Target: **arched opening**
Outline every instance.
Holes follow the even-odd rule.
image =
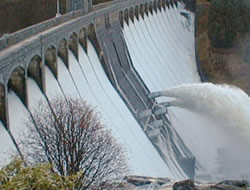
[[[127,24],[128,26],[129,24],[129,12],[127,8],[124,13],[124,17],[125,21]]]
[[[119,14],[119,19],[122,29],[124,25],[123,11],[120,11]]]
[[[10,77],[8,81],[8,89],[10,89],[16,93],[16,94],[27,108],[28,104],[27,91],[27,85],[26,80],[25,71],[22,67],[18,66],[20,67],[15,68]]]
[[[98,41],[96,36],[95,27],[93,24],[90,24],[87,31],[87,35],[88,39],[89,39],[95,48],[96,52],[98,53],[99,57],[103,57],[101,56],[102,54],[102,52]]]
[[[133,23],[134,21],[134,11],[132,6],[129,11],[129,16],[132,21]]]
[[[64,38],[59,42],[58,51],[58,55],[62,60],[66,66],[68,68],[69,68],[69,64],[68,53],[68,44],[65,38]]]
[[[174,4],[174,0],[170,0],[170,5],[173,9]]]
[[[162,6],[165,11],[166,9],[166,0],[162,0]]]
[[[161,11],[162,5],[162,0],[158,0],[158,3],[157,1],[158,6],[157,6],[160,11]]]
[[[87,51],[87,37],[86,30],[87,29],[83,28],[80,30],[79,39],[80,45],[82,46],[86,53]]]
[[[174,0],[174,4],[177,8],[178,6],[178,1],[176,0]]]
[[[142,3],[140,6],[140,8],[139,12],[142,18],[144,18],[144,8]]]
[[[145,12],[148,17],[149,11],[149,7],[148,3],[145,3]]]
[[[167,8],[169,9],[170,7],[170,2],[167,0],[166,3]]]
[[[104,60],[103,53],[103,52],[96,36],[95,28],[94,24],[90,24],[88,27],[87,32],[87,36],[90,41],[94,47],[99,57],[99,59],[102,65],[106,65]]]
[[[77,34],[73,32],[69,39],[69,48],[73,53],[77,60],[78,60],[78,39]]]
[[[40,56],[37,55],[33,57],[30,62],[28,68],[28,77],[30,77],[34,79],[41,90],[41,91],[45,93],[45,89],[44,74],[43,69],[42,60]]]
[[[139,9],[137,5],[135,8],[135,13],[134,13],[136,18],[137,18],[138,21],[139,19]]]
[[[50,48],[47,48],[45,55],[45,63],[49,68],[57,80],[58,76],[58,72],[57,69],[58,71],[57,64],[57,57],[56,48],[52,46],[48,47]]]
[[[149,4],[149,11],[152,15],[153,13],[153,3],[151,1]]]
[[[0,119],[3,124],[6,128],[7,130],[8,126],[8,119],[7,104],[6,93],[6,89],[4,84],[0,83]]]
[[[157,1],[154,1],[153,4],[153,8],[156,13],[157,13],[157,8],[158,4],[157,6]]]

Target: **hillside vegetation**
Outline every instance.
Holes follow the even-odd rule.
[[[197,0],[197,16],[198,22],[197,31],[198,53],[202,69],[205,76],[209,81],[217,83],[226,83],[238,86],[245,90],[250,95],[250,79],[249,75],[250,71],[250,29],[249,25],[250,21],[250,2],[242,0]]]
[[[49,19],[55,17],[57,9],[56,6],[56,0],[0,0],[0,37],[5,34],[8,33],[12,33],[32,25]],[[65,15],[66,11],[66,0],[60,0],[60,13]],[[103,3],[111,0],[93,0],[93,4]]]
[[[0,0],[0,36],[6,33],[12,33],[18,30],[25,28],[29,26],[43,21],[51,18],[55,17],[56,11],[56,0]],[[65,7],[61,7],[61,12],[65,13]],[[63,5],[64,3],[67,0],[61,0]]]

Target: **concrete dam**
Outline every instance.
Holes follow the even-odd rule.
[[[170,98],[162,97],[156,99],[147,97],[150,92],[160,91],[186,83],[200,83],[201,80],[197,70],[195,51],[195,33],[194,28],[195,16],[192,12],[185,10],[185,4],[181,1],[155,0],[116,0],[102,7],[79,10],[43,22],[12,34],[5,35],[0,40],[0,117],[1,121],[0,130],[0,160],[1,166],[8,161],[10,155],[18,151],[17,146],[22,133],[26,131],[25,120],[40,100],[49,101],[56,95],[69,95],[79,97],[96,107],[97,111],[102,114],[102,120],[113,132],[118,141],[126,147],[131,174],[178,179],[193,178],[198,175],[205,176],[210,173],[218,158],[212,153],[217,147],[207,145],[198,132],[205,134],[208,130],[199,131],[199,122],[189,111],[177,108],[167,108]]]

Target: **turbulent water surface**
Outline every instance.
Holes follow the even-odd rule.
[[[250,148],[250,117],[250,99],[248,95],[239,88],[227,85],[216,85],[209,83],[204,83],[202,84],[185,84],[170,88],[162,92],[157,92],[153,95],[160,96],[164,96],[174,98],[170,102],[170,107],[172,122],[182,136],[184,140],[201,164],[201,169],[196,173],[201,174],[205,172],[210,175],[215,179],[230,178],[234,178],[239,179],[248,177],[250,169],[249,163],[250,157],[249,146]]]

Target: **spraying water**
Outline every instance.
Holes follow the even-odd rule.
[[[181,25],[178,25],[179,19],[183,19],[178,10],[171,11],[167,10],[157,11],[144,16],[143,19],[140,15],[138,20],[136,19],[128,25],[124,23],[123,33],[133,65],[136,70],[147,86],[150,91],[157,91],[169,88],[184,83],[200,82],[196,67],[195,56],[193,45],[194,45],[194,33]],[[176,161],[176,154],[184,155],[187,150],[180,141],[179,136],[174,134],[177,123],[173,123],[173,128],[169,129],[168,137],[158,136],[157,144],[164,152],[164,156],[167,161],[169,166],[174,173],[179,173],[178,164]],[[179,129],[178,133],[182,134],[183,130],[183,126],[185,126],[188,120],[183,123],[179,122]],[[180,116],[181,120],[185,117],[185,113],[176,113],[175,115]],[[165,101],[169,98],[164,97],[157,101]],[[155,129],[155,134],[161,130]],[[178,151],[171,146],[178,147]]]
[[[195,125],[189,128],[193,132],[193,135],[188,137],[196,138],[195,143],[202,147],[193,151],[195,155],[197,154],[198,161],[201,161],[203,169],[205,169],[212,176],[213,180],[225,178],[232,178],[236,179],[245,178],[250,174],[250,165],[249,167],[250,154],[249,150],[250,144],[249,136],[250,138],[250,98],[246,93],[237,87],[226,85],[217,85],[209,83],[205,83],[201,84],[186,84],[177,86],[161,92],[156,92],[149,95],[152,98],[161,96],[165,96],[175,99],[170,101],[169,106],[175,106],[185,110],[187,112],[192,112],[188,114]],[[192,148],[195,149],[193,144],[192,146],[190,142],[187,142]],[[198,136],[202,134],[202,139]],[[187,124],[182,127],[188,127]],[[195,124],[195,120],[199,124]],[[206,159],[207,155],[210,159]]]

